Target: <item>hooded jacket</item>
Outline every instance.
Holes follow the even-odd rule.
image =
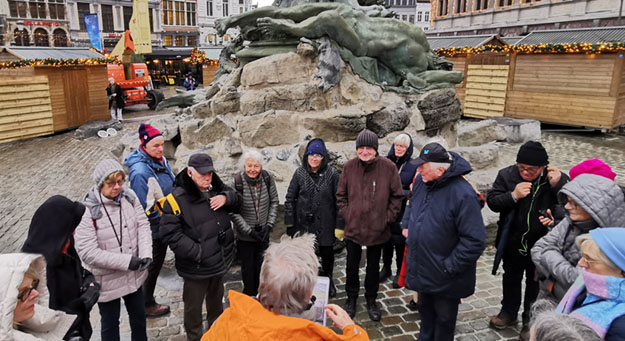
[[[229,213],[238,212],[242,197],[235,190],[224,184],[217,174],[213,173],[211,185],[207,196],[211,198],[218,195],[226,195],[226,204],[216,211],[210,208],[210,201],[200,190],[187,173],[187,167],[176,176],[175,187],[173,195],[180,208],[180,215],[175,215],[169,203],[165,203],[159,232],[162,240],[167,243],[175,255],[175,264],[178,274],[185,279],[201,280],[224,275],[231,265],[234,255],[234,234],[230,220]]]
[[[334,167],[328,165],[328,152],[322,139],[313,139],[307,144],[306,151],[313,141],[319,141],[324,151],[324,157],[317,172],[313,172],[308,163],[308,154],[304,154],[302,160],[302,166],[295,171],[288,188],[285,201],[285,223],[287,227],[287,234],[292,237],[298,232],[315,234],[319,246],[330,246],[334,244],[334,228],[344,229],[344,221],[338,211],[336,196],[340,176]]]
[[[410,143],[406,150],[405,154],[399,158],[395,155],[395,145],[392,144],[388,154],[387,158],[395,163],[399,173],[403,191],[405,196],[404,200],[403,200],[400,212],[397,216],[395,223],[391,228],[391,233],[396,236],[392,237],[394,238],[401,236],[403,240],[401,233],[400,223],[402,219],[407,201],[410,196],[410,186],[415,176],[418,167],[414,163],[410,162],[413,159],[411,158],[414,148],[412,139],[410,135],[406,134],[410,139]]]
[[[55,195],[44,202],[37,210],[32,218],[27,238],[22,248],[22,252],[37,254],[43,254],[46,261],[47,285],[50,295],[50,308],[78,316],[68,334],[74,336],[81,336],[85,339],[89,339],[92,334],[92,330],[89,318],[89,313],[99,297],[99,284],[95,283],[95,277],[88,271],[82,268],[80,260],[75,248],[73,233],[81,220],[85,210],[85,206],[78,202],[74,202],[60,195]]]
[[[101,293],[98,302],[108,302],[135,292],[141,287],[147,276],[147,271],[133,271],[128,269],[132,257],[147,258],[152,258],[152,241],[148,219],[138,199],[132,190],[124,186],[118,200],[109,199],[101,194],[98,188],[94,186],[87,195],[84,202],[86,209],[75,233],[76,250],[85,268],[93,273],[97,281],[101,286]],[[123,228],[120,234],[120,215]]]
[[[129,179],[131,187],[138,197],[144,210],[150,209],[153,205],[154,201],[170,194],[173,190],[175,177],[167,160],[163,155],[162,159],[162,163],[156,162],[142,149],[138,148],[129,154],[123,163],[129,168]],[[153,239],[159,238],[158,233],[160,213],[156,210],[149,218],[151,226]]]
[[[453,162],[441,178],[426,183],[422,181],[421,175],[417,175],[413,188],[412,196],[409,201],[401,225],[408,230],[406,268],[406,287],[413,290],[453,298],[464,298],[474,293],[476,278],[476,263],[485,248],[486,233],[477,196],[474,189],[462,176],[473,170],[468,162],[456,153],[450,152],[453,158]]]
[[[591,223],[580,224],[572,221],[568,215],[544,237],[537,241],[531,251],[532,259],[538,269],[547,279],[541,283],[541,290],[547,290],[545,282],[554,282],[551,294],[558,300],[562,298],[579,274],[576,266],[581,257],[581,253],[575,242],[576,237],[598,227],[604,227],[625,226],[625,199],[622,191],[611,179],[592,174],[581,174],[571,181],[564,185],[559,194],[569,196],[579,206],[590,215],[592,219]]]
[[[38,341],[42,340],[57,341],[63,339],[76,317],[65,313],[48,308],[49,302],[49,294],[46,284],[46,265],[42,256],[35,254],[15,253],[11,254],[0,254],[0,291],[1,295],[0,300],[0,340],[5,341]],[[18,299],[18,288],[24,279],[24,275],[32,263],[38,275],[39,285],[36,290],[40,293],[35,305],[35,312],[32,318],[21,323],[17,330],[13,326],[13,315]]]
[[[361,341],[369,340],[367,333],[361,327],[354,324],[346,326],[343,330],[343,335],[339,335],[330,329],[309,320],[277,314],[265,309],[260,302],[253,298],[230,289],[229,296],[230,305],[213,324],[207,333],[202,337],[202,341],[258,341],[281,340],[334,341],[347,340]]]
[[[365,163],[357,157],[346,162],[341,175],[336,195],[340,212],[346,223],[344,237],[360,245],[367,246],[385,244],[390,238],[390,231],[389,224],[395,221],[400,210],[404,196],[399,176],[395,164],[386,158],[377,156],[372,161]]]

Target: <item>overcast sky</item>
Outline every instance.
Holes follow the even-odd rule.
[[[272,4],[273,2],[273,0],[252,0],[252,3],[258,4],[258,7],[268,6]]]

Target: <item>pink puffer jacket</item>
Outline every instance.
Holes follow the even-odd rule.
[[[75,240],[76,248],[84,267],[93,273],[97,281],[101,286],[101,292],[98,302],[107,302],[119,298],[136,291],[141,287],[147,276],[147,271],[140,272],[127,270],[132,256],[143,258],[152,258],[152,242],[149,222],[140,202],[136,195],[129,188],[125,188],[126,194],[118,203],[101,195],[94,189],[88,195],[87,201],[94,200],[104,205],[110,218],[106,214],[104,208],[100,206],[100,217],[94,221],[92,217],[92,210],[87,207],[80,223],[75,232]],[[121,237],[122,244],[120,249],[120,245],[111,226],[111,220],[119,238],[120,205],[121,203],[123,231]],[[128,198],[134,198],[132,204]]]

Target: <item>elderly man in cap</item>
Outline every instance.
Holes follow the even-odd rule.
[[[171,193],[173,189],[174,177],[169,163],[163,154],[164,150],[164,138],[159,130],[148,124],[141,123],[138,130],[140,142],[139,148],[129,154],[124,162],[129,169],[129,176],[130,186],[137,195],[145,211],[147,212],[152,234],[153,261],[148,270],[148,276],[144,284],[144,291],[146,315],[151,317],[162,316],[170,311],[169,306],[156,303],[154,293],[158,277],[164,261],[167,249],[167,245],[160,240],[158,232],[160,221],[160,212],[152,209],[155,201]]]
[[[421,320],[419,341],[438,340],[453,340],[458,310],[459,300],[474,294],[476,279],[476,263],[485,248],[486,234],[477,193],[463,176],[473,170],[468,162],[456,153],[449,152],[438,143],[431,143],[424,146],[418,158],[411,162],[418,166],[411,197],[405,211],[401,224],[404,235],[407,239],[406,280],[406,287],[419,292],[418,309]]]
[[[163,241],[169,245],[175,255],[175,265],[178,273],[184,280],[183,294],[184,310],[184,325],[188,340],[200,340],[203,334],[202,305],[206,301],[207,320],[209,327],[223,311],[222,301],[224,293],[223,277],[231,265],[234,255],[234,234],[230,221],[229,212],[237,212],[241,199],[237,191],[225,185],[215,172],[210,155],[199,153],[189,157],[188,166],[176,176],[175,187],[172,193],[174,201],[168,199],[163,206],[163,214],[161,218],[160,234]]]
[[[555,210],[557,202],[557,193],[568,180],[568,176],[559,171],[556,167],[548,166],[548,154],[540,142],[528,141],[520,147],[515,164],[502,169],[498,173],[492,188],[487,197],[487,203],[490,209],[500,213],[496,243],[497,251],[493,268],[493,275],[497,270],[499,261],[503,259],[503,292],[502,307],[498,315],[491,317],[490,324],[491,328],[501,329],[518,324],[517,316],[521,305],[523,275],[525,274],[526,282],[524,304],[524,310],[522,315],[523,325],[520,336],[522,340],[529,340],[530,309],[539,292],[539,285],[535,278],[536,268],[530,256],[530,250],[536,242],[548,232],[548,227],[554,226],[559,215]]]
[[[337,197],[337,204],[341,214],[346,222],[344,230],[336,230],[337,239],[346,238],[347,258],[346,270],[347,278],[345,287],[347,295],[345,309],[350,317],[354,317],[356,310],[356,303],[360,288],[359,277],[359,267],[363,245],[367,248],[367,261],[365,283],[365,295],[369,317],[374,321],[380,321],[381,313],[376,301],[379,284],[379,265],[382,247],[391,237],[389,224],[393,222],[400,210],[404,196],[400,179],[394,163],[386,158],[378,156],[378,136],[373,132],[366,129],[360,132],[356,140],[357,157],[346,162],[338,184]]]

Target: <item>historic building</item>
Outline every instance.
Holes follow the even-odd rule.
[[[29,46],[58,46],[63,47],[71,45],[70,38],[70,23],[66,13],[66,5],[65,0],[36,0],[26,1],[6,0],[0,7],[0,17],[2,17],[3,31],[3,37],[2,42],[6,45]]]
[[[417,0],[416,5],[416,14],[414,23],[422,29],[422,30],[427,31],[431,28],[431,4],[429,0]]]
[[[229,29],[224,36],[219,36],[215,28],[215,23],[216,19],[227,16],[240,14],[249,11],[253,8],[251,0],[198,0],[198,20],[200,35],[200,39],[199,46],[222,45],[229,42],[238,35],[238,30],[234,29]]]
[[[432,0],[433,27],[428,31],[428,35],[444,36],[449,35],[464,35],[497,34],[504,36],[517,36],[540,30],[615,26],[619,26],[619,7],[622,14],[623,0]]]

